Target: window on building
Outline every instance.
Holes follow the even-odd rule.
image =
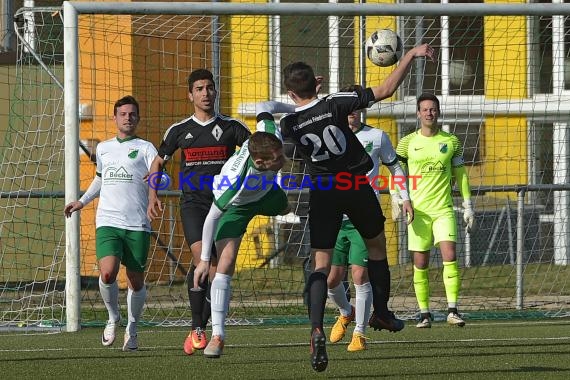
[[[279,53],[273,64],[276,75],[279,78],[283,68],[291,62],[302,61],[312,66],[316,75],[322,75],[326,79],[320,92],[324,94],[335,91],[342,86],[354,83],[354,46],[356,46],[354,39],[354,29],[355,17],[339,17],[292,15],[276,17],[279,27],[274,29],[270,40],[282,42],[279,47]],[[281,81],[276,81],[274,93],[284,95],[286,92],[282,85]],[[306,2],[306,0],[281,0],[280,3],[295,3]],[[348,0],[342,0],[337,3],[353,3]],[[321,0],[316,2],[328,3],[328,0]]]
[[[484,95],[484,59],[483,55],[484,41],[484,30],[483,17],[458,16],[448,17],[401,17],[400,34],[404,41],[406,51],[419,43],[428,43],[435,47],[439,54],[437,64],[427,63],[417,60],[412,68],[411,73],[406,80],[408,85],[402,87],[405,96],[414,96],[424,91],[429,91],[437,94],[462,95]],[[449,3],[466,3],[483,2],[482,0],[450,0]],[[428,0],[421,3],[440,3],[440,0]],[[405,3],[414,3],[416,0],[406,0]],[[447,34],[448,39],[444,40]]]

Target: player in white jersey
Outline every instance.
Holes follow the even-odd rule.
[[[354,320],[356,324],[350,344],[347,349],[352,352],[366,349],[365,330],[372,303],[372,292],[368,272],[368,252],[364,241],[348,217],[344,215],[341,227],[333,252],[331,263],[331,269],[327,279],[329,299],[337,305],[341,314],[331,330],[330,341],[334,343],[339,341],[344,337],[348,325]],[[396,178],[404,179],[404,173],[398,161],[396,153],[387,134],[381,130],[361,123],[361,110],[357,110],[348,115],[348,124],[372,160],[374,166],[367,174],[370,182],[377,182],[372,186],[378,194],[380,186],[386,186],[378,183],[378,177],[380,164],[385,164]],[[351,273],[356,292],[355,306],[352,306],[346,296],[346,292],[342,281],[345,277],[347,265],[351,265]],[[400,193],[403,200],[403,210],[407,213],[409,223],[413,218],[413,210],[408,195],[405,180],[399,182],[402,186]],[[351,91],[349,87],[340,91]]]
[[[134,351],[138,349],[137,324],[142,313],[146,297],[146,288],[144,282],[144,274],[150,243],[150,222],[147,216],[148,196],[148,184],[146,178],[157,151],[153,144],[136,136],[135,132],[140,119],[138,102],[131,96],[125,96],[117,101],[114,106],[114,118],[118,131],[116,137],[98,144],[96,151],[96,175],[89,187],[81,198],[65,206],[64,211],[67,218],[99,196],[96,218],[96,254],[100,273],[99,282],[99,289],[109,317],[101,339],[102,345],[109,346],[113,344],[120,319],[120,314],[118,300],[119,288],[116,280],[121,262],[126,268],[128,287],[127,302],[128,320],[124,338],[123,351]]]
[[[287,214],[290,210],[286,194],[275,182],[277,174],[285,162],[281,137],[273,118],[272,114],[292,111],[292,106],[270,101],[257,104],[256,111],[258,124],[256,131],[224,165],[219,175],[214,176],[213,187],[214,200],[203,227],[201,260],[194,272],[195,286],[208,276],[211,254],[210,245],[215,240],[218,259],[216,274],[211,284],[212,338],[203,352],[205,357],[218,358],[222,354],[225,336],[225,319],[229,307],[231,287],[231,279],[234,273],[236,258],[243,234],[252,218],[257,215],[274,216]]]

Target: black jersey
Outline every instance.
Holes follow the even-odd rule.
[[[224,164],[235,152],[236,146],[240,146],[250,137],[251,133],[247,126],[240,121],[224,115],[217,114],[205,123],[198,120],[193,116],[171,126],[166,132],[157,154],[167,161],[179,147],[181,151],[181,160],[180,183],[185,201],[196,201],[211,204],[213,197],[211,189],[211,183],[213,176],[219,173]]]
[[[298,107],[295,113],[289,114],[282,118],[280,124],[282,134],[284,139],[289,139],[294,142],[300,155],[307,164],[308,171],[312,178],[320,176],[333,176],[338,173],[347,172],[356,175],[364,175],[374,167],[372,160],[348,125],[348,115],[355,110],[366,108],[375,103],[373,91],[368,88],[351,92],[341,92],[330,95],[322,99],[318,99],[302,107]]]

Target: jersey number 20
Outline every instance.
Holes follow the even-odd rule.
[[[315,134],[309,133],[302,136],[300,140],[302,144],[307,146],[312,145],[313,149],[311,155],[312,161],[315,162],[326,160],[330,158],[330,154],[337,155],[335,156],[342,155],[346,150],[346,138],[340,129],[334,125],[329,125],[323,129],[322,138]]]

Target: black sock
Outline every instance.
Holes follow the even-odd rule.
[[[204,302],[205,295],[206,291],[202,289],[195,289],[190,291],[190,301],[192,316],[192,328],[193,330],[199,327],[202,327],[203,322],[202,317]]]
[[[313,272],[309,277],[307,285],[308,285],[308,300],[309,306],[308,308],[309,316],[313,330],[317,328],[323,329],[324,310],[327,297],[327,276],[321,272]]]
[[[192,316],[192,330],[196,329],[197,327],[201,327],[203,323],[202,318],[204,301],[206,294],[205,288],[200,287],[195,289],[193,285],[194,281],[194,271],[195,267],[193,265],[191,269],[188,273],[187,278],[187,284],[189,300]]]
[[[368,267],[369,275],[373,296],[373,304],[375,313],[380,316],[387,316],[389,312],[388,306],[388,302],[390,295],[390,272],[387,259],[381,260],[374,260],[368,259]]]
[[[211,282],[207,280],[207,285],[205,285],[207,290],[205,295],[204,300],[202,312],[202,329],[205,329],[211,315],[211,303],[210,299],[211,289]]]

